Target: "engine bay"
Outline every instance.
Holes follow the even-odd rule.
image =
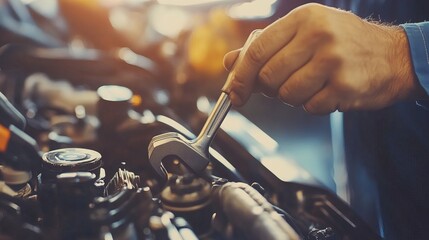
[[[78,49],[66,46],[43,46],[28,43],[27,39],[21,43],[8,43],[0,48],[1,89],[0,108],[0,239],[176,239],[296,239],[315,240],[382,239],[375,231],[358,216],[345,202],[298,166],[292,178],[285,178],[269,169],[261,160],[260,156],[269,157],[271,153],[259,143],[264,141],[268,146],[275,144],[270,137],[235,109],[230,112],[232,131],[220,129],[210,146],[208,164],[203,171],[196,172],[188,167],[192,159],[184,159],[171,149],[169,155],[161,160],[167,178],[160,177],[149,160],[151,142],[155,136],[171,132],[177,133],[190,141],[201,130],[214,103],[212,96],[207,96],[195,90],[202,86],[182,76],[186,68],[177,56],[159,57],[148,50],[166,49],[172,41],[159,41],[139,52],[132,48],[117,47],[114,51],[103,49],[94,38],[92,42],[96,48],[86,46]],[[248,136],[250,131],[260,133],[256,140]],[[198,77],[200,73],[194,72],[185,76]]]

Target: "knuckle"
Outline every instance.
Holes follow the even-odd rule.
[[[325,25],[327,26],[320,30],[319,34],[318,38],[319,36],[320,41],[326,43],[330,43],[334,42],[336,38],[336,34],[334,30],[328,25]]]
[[[269,70],[264,70],[260,72],[259,76],[259,80],[258,82],[261,92],[265,95],[269,97],[275,97],[276,95],[276,88],[272,75],[268,72],[272,72]]]
[[[355,100],[352,104],[350,108],[353,109],[359,110],[364,108],[363,102],[361,101]]]
[[[258,77],[261,84],[262,85],[266,87],[272,87],[273,83],[273,78],[272,76],[273,72],[271,68],[272,67],[266,66],[265,65],[259,73]]]
[[[317,22],[317,24],[312,26],[312,30],[308,31],[308,35],[307,38],[311,40],[313,44],[324,44],[331,43],[335,41],[336,34],[334,29],[332,29],[331,25],[328,23],[326,23],[326,20],[321,20]]]
[[[290,76],[288,80],[288,84],[287,84],[289,89],[300,89],[299,86],[302,82],[306,81],[306,76],[308,79],[308,76],[313,74],[315,72],[307,71],[302,70],[304,71],[299,71],[294,73]],[[311,68],[314,68],[312,65]]]
[[[304,37],[308,42],[310,44],[318,46],[323,45],[327,45],[335,43],[338,37],[338,30],[336,26],[337,24],[330,15],[321,15],[316,18],[313,16],[312,18],[308,19],[304,22],[305,28],[301,31]]]
[[[340,49],[334,46],[328,46],[323,48],[322,48],[313,56],[312,60],[314,70],[317,71],[323,72],[325,76],[332,78],[338,78],[337,75],[343,75],[344,70],[343,70],[346,66],[348,56]]]
[[[255,63],[256,64],[261,64],[263,61],[264,54],[265,50],[264,49],[263,44],[260,43],[255,41],[254,44],[250,45],[246,53],[251,62]]]
[[[288,15],[289,15],[298,22],[303,23],[311,23],[313,24],[318,22],[319,17],[323,16],[324,7],[322,5],[315,3],[308,3],[303,5],[302,5],[292,10]]]
[[[341,53],[333,49],[329,49],[326,51],[322,52],[315,57],[314,58],[315,63],[316,61],[317,70],[322,71],[326,71],[331,72],[339,69],[343,66],[344,62],[344,59]]]
[[[246,84],[244,80],[244,79],[241,74],[238,73],[240,72],[236,72],[234,78],[234,79],[231,85],[231,88],[236,91],[239,92],[244,91],[242,90],[246,88]]]
[[[339,69],[343,66],[344,62],[344,58],[343,54],[337,51],[333,50],[325,57],[324,62],[325,66],[334,68],[335,69]]]
[[[360,82],[355,80],[353,77],[346,74],[341,74],[341,72],[332,77],[331,80],[332,78],[331,84],[332,88],[340,95],[345,98],[349,98],[352,96],[359,95],[366,91],[365,87],[361,86],[362,85],[358,83]]]
[[[334,89],[338,94],[339,95],[343,97],[350,96],[354,94],[354,87],[347,83],[343,79],[339,80],[337,80],[334,78],[331,84],[330,84],[333,90]]]
[[[314,3],[309,3],[304,5],[303,5],[297,8],[295,13],[298,13],[303,15],[304,16],[312,16],[313,13],[318,13],[322,7],[320,4]]]

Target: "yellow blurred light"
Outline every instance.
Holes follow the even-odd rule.
[[[64,3],[73,4],[73,6],[83,6],[86,8],[93,9],[97,9],[101,7],[100,1],[98,0],[61,0],[60,3],[62,4]]]
[[[221,71],[223,71],[222,61],[224,54],[227,50],[227,46],[226,42],[222,39],[218,38],[215,33],[211,31],[209,27],[203,27],[195,30],[190,40],[189,60],[193,68],[199,70],[208,74],[216,74]]]
[[[224,55],[230,48],[225,35],[230,29],[232,24],[229,20],[227,15],[220,9],[216,9],[211,12],[208,22],[196,28],[191,34],[189,41],[188,55],[190,64],[193,69],[205,74],[214,75],[224,72],[223,61]]]
[[[220,2],[226,0],[158,0],[158,3],[166,5],[185,6],[200,5],[210,3]]]

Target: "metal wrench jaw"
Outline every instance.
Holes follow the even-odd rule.
[[[231,85],[234,77],[234,69],[237,62],[241,62],[245,53],[253,40],[261,33],[261,30],[254,30],[248,38],[243,48],[234,64],[233,69],[230,73],[224,86],[220,97],[197,138],[195,140],[191,141],[179,134],[174,132],[162,134],[154,137],[150,143],[148,149],[150,163],[160,177],[167,179],[166,171],[162,164],[162,160],[169,156],[175,155],[193,171],[196,173],[203,171],[209,163],[209,155],[208,151],[211,143],[216,133],[228,112],[231,106],[231,102],[228,94],[231,92]]]
[[[193,147],[192,141],[189,140],[180,134],[175,132],[170,132],[155,136],[151,141],[148,148],[149,161],[152,167],[160,178],[163,180],[168,180],[167,172],[166,171],[162,164],[162,162],[166,157],[171,156],[175,156],[179,158],[184,164],[194,172],[197,173],[204,171],[207,166],[209,162],[209,155],[205,152],[201,152],[201,150]]]

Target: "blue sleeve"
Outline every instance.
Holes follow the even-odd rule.
[[[403,27],[407,35],[409,43],[413,67],[418,80],[427,93],[429,94],[429,22],[423,22],[419,23],[412,23],[402,24],[401,27]],[[429,102],[427,101],[419,101],[418,104],[428,108]]]

